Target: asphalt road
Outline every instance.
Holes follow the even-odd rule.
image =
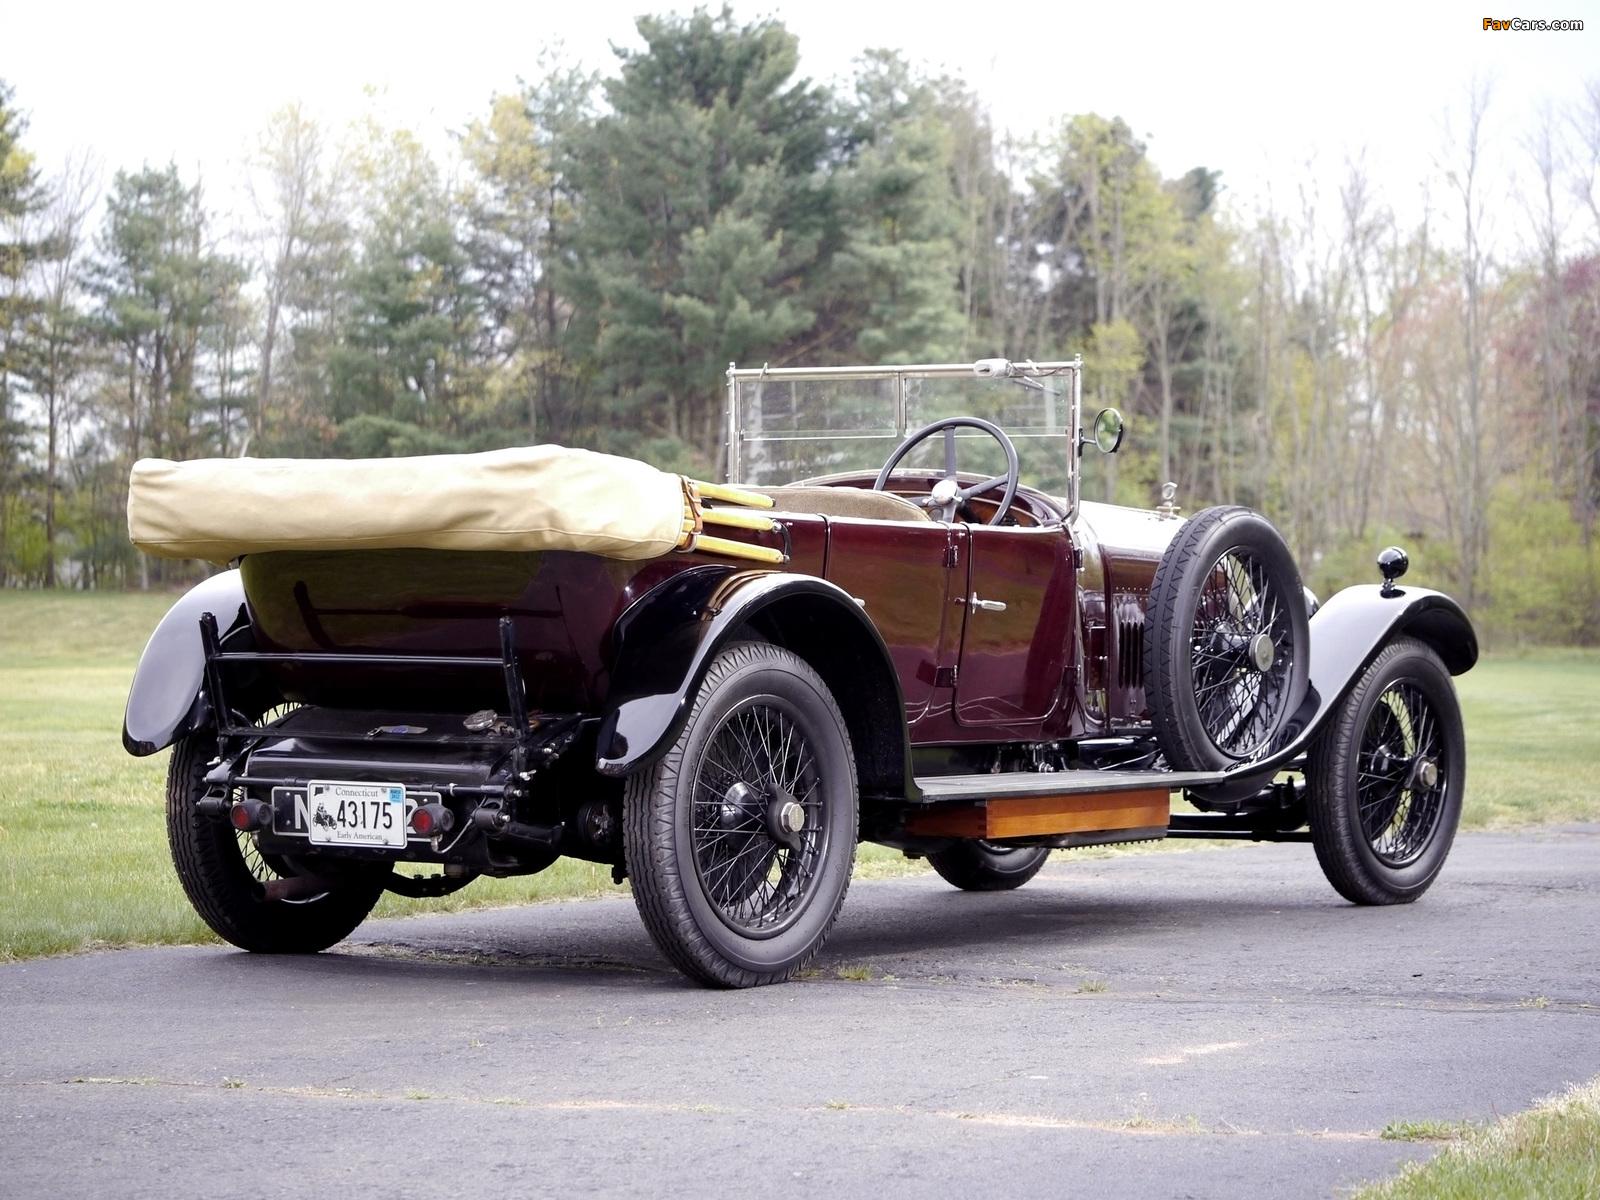
[[[1600,1072],[1600,825],[1522,836],[1464,835],[1436,887],[1416,906],[1383,910],[1350,908],[1324,884],[1308,846],[1264,846],[1057,863],[1016,894],[962,895],[932,876],[857,884],[814,978],[742,993],[690,987],[658,959],[626,899],[371,923],[339,950],[309,959],[268,959],[211,947],[119,951],[0,966],[0,1196],[448,1196],[575,1195],[1323,1197],[1432,1149],[1376,1136],[1391,1118],[1492,1118]]]

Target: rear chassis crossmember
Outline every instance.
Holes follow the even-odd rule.
[[[598,720],[583,714],[529,714],[511,617],[500,618],[500,657],[224,651],[215,618],[207,612],[198,621],[205,658],[204,678],[218,745],[217,757],[209,764],[199,811],[221,819],[246,802],[264,803],[271,815],[255,834],[262,853],[366,861],[417,861],[444,863],[447,875],[514,874],[541,869],[561,853],[607,862],[620,862],[619,813],[582,821],[573,829],[553,796],[536,794],[565,752],[586,735],[592,740]],[[316,666],[341,664],[403,668],[499,671],[504,679],[508,716],[495,715],[483,731],[465,730],[461,714],[410,714],[310,708],[296,710],[270,725],[255,724],[230,702],[229,672],[240,668],[299,663]],[[451,814],[446,829],[423,835],[409,828],[404,848],[313,845],[302,831],[305,789],[313,779],[399,783],[405,787],[407,815],[420,803],[440,804]],[[435,732],[442,720],[452,732]]]

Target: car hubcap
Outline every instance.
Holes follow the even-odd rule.
[[[805,824],[805,812],[803,807],[791,798],[783,800],[780,804],[777,813],[777,823],[783,831],[793,834],[801,832]]]
[[[1426,789],[1430,789],[1436,786],[1439,775],[1439,769],[1437,763],[1431,759],[1423,757],[1416,760],[1412,775],[1412,786]]]
[[[1264,672],[1270,669],[1276,657],[1276,648],[1270,635],[1266,633],[1260,633],[1253,638],[1250,645],[1250,658],[1257,671]]]

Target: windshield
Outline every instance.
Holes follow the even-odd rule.
[[[1079,366],[1075,363],[1015,364],[991,359],[979,364],[893,367],[729,371],[728,475],[730,483],[774,487],[841,472],[877,472],[907,435],[950,415],[980,417],[1000,427],[1017,447],[1022,483],[1056,496],[1067,496]],[[959,471],[989,476],[1005,473],[1004,451],[986,432],[968,428],[957,430]],[[900,468],[943,471],[942,437],[929,439],[900,463]]]

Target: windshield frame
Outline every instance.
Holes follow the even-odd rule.
[[[992,359],[960,364],[923,364],[797,368],[740,368],[731,362],[727,370],[724,422],[724,482],[734,486],[744,485],[743,440],[738,418],[739,388],[742,382],[778,381],[887,380],[892,382],[896,440],[892,446],[899,446],[914,431],[906,428],[908,380],[920,378],[980,378],[1043,379],[1047,377],[1070,380],[1070,417],[1064,435],[1068,440],[1066,482],[1069,521],[1078,517],[1082,446],[1082,359],[1077,357],[1069,361],[1033,362]]]

